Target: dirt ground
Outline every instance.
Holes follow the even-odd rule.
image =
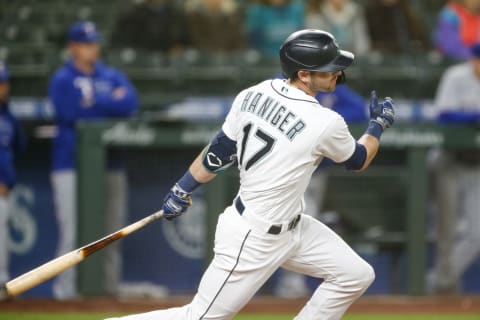
[[[189,302],[192,297],[173,297],[166,299],[125,299],[100,297],[102,298],[88,298],[69,301],[58,301],[42,299],[24,299],[18,298],[14,300],[0,302],[0,311],[63,312],[80,312],[84,311],[114,313],[133,313],[165,308],[182,305]],[[480,313],[480,296],[453,296],[417,297],[395,296],[367,296],[360,299],[349,309],[349,313],[458,313]],[[306,299],[284,299],[273,297],[256,297],[241,311],[251,313],[294,313],[301,309]]]

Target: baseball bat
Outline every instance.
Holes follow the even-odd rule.
[[[65,254],[9,281],[0,288],[0,300],[3,300],[14,297],[50,279],[71,267],[79,263],[92,254],[118,240],[155,221],[163,216],[163,211],[160,210],[111,234],[89,244]]]

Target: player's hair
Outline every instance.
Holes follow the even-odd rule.
[[[314,71],[304,70],[298,70],[294,72],[289,78],[291,81],[295,81],[295,80],[299,79],[298,72],[301,71],[306,71],[310,74],[314,73],[312,72]]]
[[[298,71],[295,72],[288,78],[292,81],[294,81],[298,79],[299,78],[298,75]]]

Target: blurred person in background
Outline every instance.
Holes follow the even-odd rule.
[[[188,45],[188,36],[184,12],[180,6],[173,0],[134,0],[131,8],[117,19],[111,38],[111,43],[113,47],[129,47],[137,49],[152,50],[157,50],[166,53],[175,53],[180,51]]]
[[[14,153],[23,149],[25,145],[23,133],[18,123],[9,110],[8,104],[10,89],[8,69],[4,63],[0,62],[0,284],[6,283],[9,279],[9,253],[8,249],[9,237],[8,239],[9,194],[13,188],[16,182],[14,163]]]
[[[480,152],[477,148],[470,150],[436,150],[432,160],[435,185],[437,210],[437,259],[433,270],[427,277],[427,285],[431,291],[442,293],[455,293],[461,289],[461,280],[462,276],[480,254]],[[452,66],[445,71],[438,87],[435,102],[439,112],[438,120],[440,124],[474,126],[480,125],[480,42],[471,48],[469,61],[461,64]]]
[[[421,19],[411,5],[408,0],[368,0],[365,9],[369,34],[371,38],[371,45],[372,49],[379,52],[392,53],[411,53],[415,51],[428,49],[429,45],[426,28]]]
[[[185,0],[185,6],[186,18],[190,39],[190,43],[192,47],[205,52],[212,51],[231,51],[244,48],[246,43],[245,39],[243,19],[238,9],[237,2],[233,0]]]
[[[309,0],[307,4],[306,18],[305,27],[310,28],[319,29],[327,31],[333,34],[340,46],[353,51],[359,56],[367,54],[370,48],[370,38],[366,26],[366,21],[364,12],[362,7],[352,0]]]
[[[434,31],[434,40],[436,48],[445,56],[453,59],[464,60],[470,57],[470,47],[476,43],[480,42],[480,0],[459,0],[455,1],[449,1],[440,12],[438,18],[436,27]]]
[[[288,35],[297,30],[303,28],[304,24],[304,5],[302,1],[298,0],[252,0],[246,9],[246,27],[250,46],[255,49],[259,50],[261,54],[271,58],[276,58],[278,55],[278,49],[282,44],[284,40]]]
[[[100,51],[99,43],[100,35],[94,23],[81,21],[72,25],[68,33],[68,49],[71,59],[54,74],[50,83],[49,94],[55,109],[55,119],[57,127],[57,134],[53,141],[52,166],[51,178],[54,196],[54,201],[59,230],[57,257],[76,248],[77,230],[76,174],[75,170],[76,146],[75,125],[80,120],[95,120],[111,118],[123,118],[131,116],[137,110],[137,96],[133,86],[124,74],[98,60]],[[125,223],[126,209],[127,185],[125,173],[117,164],[110,167],[107,176],[106,226],[109,231],[117,230]],[[77,295],[75,271],[71,269],[57,277],[54,286],[54,296],[59,299],[73,298]],[[108,252],[105,277],[107,290],[114,293],[120,277],[120,262],[118,250]]]

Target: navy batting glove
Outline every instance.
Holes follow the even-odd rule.
[[[377,123],[381,126],[383,130],[393,125],[395,113],[393,100],[388,97],[382,102],[379,104],[375,89],[371,92],[370,105],[369,103],[370,115],[371,121]]]
[[[165,198],[163,204],[162,208],[164,216],[167,220],[172,220],[177,217],[184,213],[192,204],[191,193],[187,192],[181,188],[178,184],[175,184]]]

